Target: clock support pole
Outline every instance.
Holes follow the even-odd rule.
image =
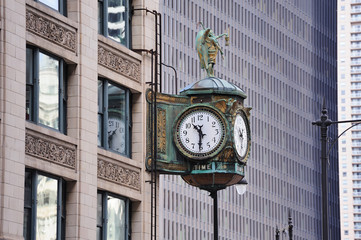
[[[211,191],[210,195],[213,199],[213,212],[214,222],[213,220],[214,228],[213,234],[214,236],[214,240],[218,240],[218,199],[217,195],[218,191],[217,190],[212,192]]]

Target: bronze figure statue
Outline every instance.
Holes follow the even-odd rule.
[[[214,65],[216,62],[216,58],[219,50],[221,52],[222,58],[223,59],[224,59],[223,54],[223,52],[219,44],[217,39],[223,36],[225,36],[226,40],[226,47],[229,43],[229,35],[228,33],[224,33],[220,35],[216,36],[210,28],[205,28],[202,22],[198,23],[204,28],[200,31],[199,31],[196,37],[196,48],[200,59],[201,67],[201,68],[206,70],[208,77],[214,77]]]

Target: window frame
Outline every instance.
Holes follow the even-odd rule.
[[[100,19],[98,19],[98,28],[100,24],[102,29],[98,29],[98,34],[100,34],[113,41],[125,46],[128,48],[132,47],[131,46],[131,22],[132,18],[131,9],[131,0],[125,0],[125,20],[126,18],[125,25],[125,32],[126,30],[125,37],[125,44],[118,42],[111,38],[109,38],[108,31],[108,14],[107,8],[109,0],[98,0],[98,14],[101,13],[102,15],[101,23],[99,24]],[[100,5],[102,7],[101,12],[99,9]]]
[[[61,58],[54,55],[53,54],[43,50],[36,47],[27,45],[26,50],[31,50],[32,54],[31,63],[26,62],[26,65],[31,64],[31,71],[32,71],[30,75],[31,79],[31,83],[26,82],[26,89],[30,88],[29,110],[29,119],[26,120],[42,126],[66,134],[67,126],[67,116],[66,112],[67,108],[67,81],[66,77],[67,67],[65,61]],[[46,125],[39,122],[39,83],[40,79],[39,74],[39,59],[40,53],[52,58],[58,61],[59,65],[58,74],[59,78],[58,85],[58,122],[58,129]]]
[[[67,0],[58,0],[58,9],[60,10],[55,9],[47,4],[43,2],[40,1],[42,0],[34,0],[34,1],[44,5],[53,10],[58,12],[64,16],[68,17],[67,16]]]
[[[26,186],[24,186],[24,216],[25,214],[25,208],[30,209],[30,229],[27,230],[30,231],[30,239],[35,240],[36,238],[37,209],[37,178],[39,175],[54,179],[58,181],[57,186],[57,234],[56,232],[57,239],[64,240],[65,238],[65,229],[66,225],[65,221],[66,217],[66,182],[63,178],[50,174],[40,171],[34,169],[30,169],[26,168],[25,173],[31,173],[30,198],[31,196],[30,202],[31,202],[30,206],[26,206],[25,202],[26,198]],[[25,240],[27,240],[25,235],[23,236]],[[24,217],[24,224],[25,222],[25,215]],[[24,226],[25,229],[25,223]]]
[[[97,221],[96,226],[101,228],[101,239],[99,240],[107,240],[107,234],[108,214],[107,210],[108,208],[108,204],[107,200],[108,196],[119,199],[125,202],[125,230],[124,235],[126,240],[131,239],[131,233],[130,214],[131,202],[129,198],[115,194],[110,192],[99,190],[98,190],[97,194],[97,198],[99,194],[101,195],[102,203],[101,205],[102,209],[101,214],[102,212],[101,220],[102,218],[102,224],[103,225],[99,226]],[[97,212],[98,214],[98,210],[97,208]],[[98,208],[98,203],[97,206]]]
[[[131,97],[132,97],[130,89],[120,85],[113,81],[103,78],[99,77],[97,80],[102,82],[102,106],[99,106],[99,100],[98,103],[98,127],[101,126],[101,144],[97,146],[106,150],[131,158],[131,152],[132,138],[131,134],[132,124],[132,105]],[[118,152],[114,150],[109,147],[108,138],[108,97],[108,88],[109,84],[117,87],[125,91],[125,114],[124,112],[125,118],[125,153]],[[99,116],[101,116],[101,122],[103,123],[99,124]]]

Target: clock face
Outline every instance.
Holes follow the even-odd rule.
[[[196,107],[188,110],[183,114],[181,116],[176,126],[176,145],[181,148],[187,157],[198,159],[203,159],[211,157],[217,151],[224,141],[225,135],[225,123],[216,111],[210,108],[204,107]]]
[[[249,128],[247,122],[246,124],[245,116],[242,114],[237,114],[235,119],[234,128],[234,145],[237,153],[242,159],[245,158],[248,150],[249,136]]]
[[[108,143],[109,149],[111,149],[115,151],[120,153],[125,154],[125,125],[123,120],[116,116],[110,116],[108,120]]]

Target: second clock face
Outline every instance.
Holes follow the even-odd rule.
[[[234,127],[233,132],[234,130],[234,140],[235,148],[238,154],[241,158],[245,157],[248,150],[248,149],[249,129],[244,118],[243,118],[241,114],[237,114],[235,120]]]
[[[198,109],[196,108],[182,115],[180,121],[177,125],[177,140],[185,151],[191,155],[198,157],[204,158],[208,157],[213,152],[218,149],[218,147],[222,142],[224,138],[225,130],[224,122],[221,119],[215,112],[216,111],[210,109],[204,108]]]

